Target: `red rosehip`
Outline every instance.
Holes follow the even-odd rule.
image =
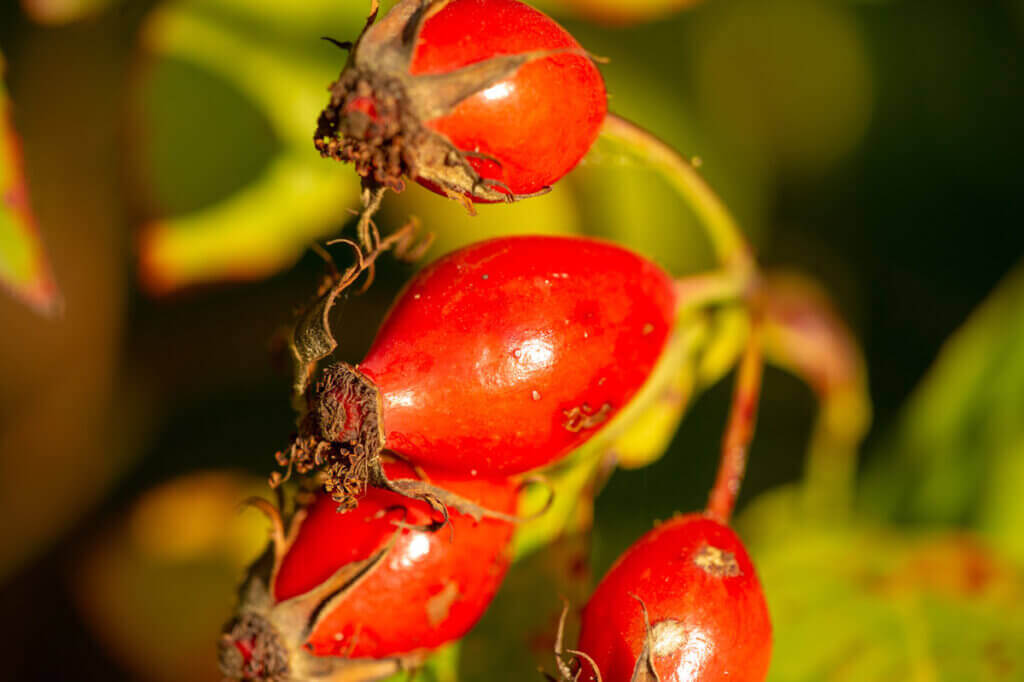
[[[321,666],[334,670],[348,666],[355,680],[366,670],[396,672],[419,661],[432,650],[465,634],[481,617],[501,583],[508,566],[513,523],[495,518],[477,519],[453,510],[450,515],[451,531],[431,532],[417,528],[430,522],[437,515],[426,503],[372,487],[353,511],[337,514],[337,505],[322,491],[300,514],[270,575],[257,564],[249,581],[260,580],[269,589],[249,589],[221,647],[222,668],[231,679],[257,679],[246,671],[262,671],[260,679],[307,679],[299,673]],[[513,513],[519,485],[512,480],[492,480],[440,475],[430,476],[433,483],[496,513]],[[415,472],[405,463],[388,462],[384,469],[391,479],[415,479]]]
[[[579,657],[582,682],[635,682],[658,679],[662,682],[760,681],[766,678],[771,652],[772,634],[767,606],[754,567],[738,536],[728,527],[702,515],[691,514],[662,523],[627,550],[604,577],[583,612],[578,649],[590,657],[601,673],[599,679],[586,657]]]
[[[330,89],[332,99],[320,118],[314,141],[322,155],[353,163],[360,175],[379,185],[401,190],[403,176],[409,176],[439,193],[482,201],[510,200],[544,191],[578,163],[595,140],[606,113],[606,93],[601,75],[577,41],[549,17],[517,0],[402,0],[378,23],[368,27],[355,46],[351,59]]]
[[[303,472],[322,462],[337,481],[332,490],[360,489],[351,472],[367,469],[384,446],[419,464],[475,475],[509,475],[542,467],[569,453],[624,407],[643,385],[664,350],[674,320],[676,296],[673,279],[650,260],[610,243],[584,238],[530,236],[501,238],[478,243],[447,255],[418,274],[395,302],[363,362],[356,368],[341,363],[328,367],[311,399],[310,416],[287,458]]]

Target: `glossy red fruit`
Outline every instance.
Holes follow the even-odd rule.
[[[595,140],[607,110],[605,87],[599,72],[578,42],[549,17],[517,0],[404,0],[362,35],[346,68],[331,88],[331,101],[321,116],[314,140],[322,155],[353,162],[361,175],[380,185],[401,189],[401,176],[410,176],[438,192],[480,201],[510,200],[546,190],[579,162]]]
[[[395,524],[426,525],[438,515],[426,503],[372,487],[350,513],[337,513],[337,505],[322,491],[299,517],[277,566],[266,576],[267,592],[247,590],[264,598],[243,600],[235,624],[221,646],[251,671],[275,670],[280,679],[305,679],[297,668],[312,670],[323,657],[339,657],[320,664],[348,669],[356,680],[365,668],[397,671],[420,660],[432,650],[465,634],[481,617],[501,583],[508,566],[513,523],[495,518],[476,518],[451,510],[450,527],[434,532]],[[433,483],[496,513],[513,514],[519,485],[513,480],[492,480],[441,475],[429,477]],[[384,471],[393,480],[417,478],[412,469],[404,463],[388,462]],[[238,667],[224,671],[235,679],[255,679],[239,674]],[[256,645],[256,633],[277,644]],[[262,618],[260,627],[238,628],[237,623],[253,623]],[[281,660],[289,662],[285,673]]]
[[[693,514],[674,518],[655,527],[621,556],[598,586],[583,612],[578,649],[588,655],[598,667],[603,682],[635,682],[658,679],[662,682],[762,681],[766,677],[771,653],[772,633],[767,606],[754,567],[739,538],[730,528],[704,516]],[[581,681],[593,682],[598,679],[591,664],[580,656]],[[645,624],[644,607],[650,628]]]
[[[662,353],[674,320],[676,297],[673,279],[655,264],[619,246],[593,239],[562,237],[509,237],[480,242],[447,255],[418,274],[395,302],[363,362],[356,369],[342,363],[328,368],[312,401],[313,428],[332,449],[320,448],[318,458],[332,465],[372,458],[384,447],[420,464],[476,475],[509,475],[548,465],[581,444],[625,406],[645,382]],[[312,462],[318,455],[300,439],[292,458]]]

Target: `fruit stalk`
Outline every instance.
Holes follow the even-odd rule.
[[[718,473],[710,494],[706,512],[721,523],[728,524],[734,508],[745,472],[749,445],[753,437],[763,372],[763,359],[760,332],[755,324],[751,330],[746,349],[738,369],[728,425],[724,435]]]
[[[692,165],[670,146],[639,126],[610,112],[606,117],[600,133],[601,137],[625,147],[660,173],[694,210],[706,231],[718,258],[727,267],[751,275],[755,272],[756,268],[752,250],[734,218],[719,198],[696,171]]]

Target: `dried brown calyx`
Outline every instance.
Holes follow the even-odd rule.
[[[338,79],[329,88],[331,99],[319,117],[313,143],[323,156],[354,164],[366,186],[402,191],[405,177],[418,179],[467,204],[469,198],[487,202],[512,201],[522,198],[497,180],[482,177],[467,160],[474,153],[456,148],[447,137],[429,128],[425,123],[451,113],[460,102],[512,75],[522,64],[571,50],[543,50],[495,57],[447,72],[412,75],[410,68],[423,24],[446,4],[448,0],[401,0],[376,24],[376,8],[352,50],[352,54]]]
[[[384,446],[384,435],[381,425],[379,391],[372,381],[355,368],[345,363],[337,363],[326,368],[316,386],[307,393],[307,413],[301,422],[299,431],[288,450],[277,454],[277,462],[286,468],[286,474],[271,479],[275,486],[288,479],[292,472],[307,474],[317,470],[323,472],[325,488],[344,510],[353,508],[379,465],[379,456]]]
[[[477,519],[496,518],[515,523],[544,514],[553,501],[554,491],[544,477],[536,475],[523,478],[522,485],[542,485],[550,491],[549,500],[539,511],[525,519],[489,510],[433,484],[421,473],[420,479],[389,479],[383,470],[383,458],[402,459],[385,449],[385,436],[382,424],[380,392],[373,381],[354,367],[345,363],[335,363],[325,369],[315,387],[307,392],[307,411],[301,422],[300,429],[288,450],[277,453],[277,462],[286,469],[286,473],[271,476],[271,487],[277,487],[295,473],[302,475],[317,472],[316,483],[326,490],[343,511],[355,508],[359,499],[370,485],[426,502],[438,512],[438,520],[425,528],[434,531],[447,524],[450,508]]]
[[[218,656],[220,672],[230,680],[259,680],[265,682],[283,682],[290,677],[288,650],[282,638],[273,625],[264,617],[256,613],[246,612],[231,620],[226,626],[219,643]]]
[[[322,156],[353,164],[358,174],[370,183],[399,192],[404,190],[403,176],[407,175],[417,162],[415,150],[426,145],[428,133],[410,112],[404,87],[397,79],[349,67],[330,87],[331,100],[320,116],[314,141]]]

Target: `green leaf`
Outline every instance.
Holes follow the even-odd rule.
[[[413,672],[402,672],[387,678],[381,682],[459,682],[458,669],[460,657],[461,641],[455,641],[443,646],[432,654],[421,666]]]
[[[974,525],[1015,546],[1019,556],[1024,557],[1015,520],[1024,516],[1024,498],[1018,493],[1024,485],[1024,468],[1019,463],[1024,434],[1024,267],[1018,267],[945,345],[935,363],[910,400],[892,437],[885,444],[866,480],[865,492],[869,506],[888,518],[921,523]]]
[[[30,199],[23,172],[19,140],[13,126],[11,104],[2,78],[5,66],[4,55],[0,52],[0,283],[15,296],[42,314],[51,315],[60,311],[61,301],[30,205]]]
[[[977,536],[961,532],[911,533],[862,523],[841,526],[820,524],[801,513],[800,492],[784,488],[757,499],[738,522],[763,584],[773,621],[774,645],[770,682],[833,680],[878,682],[916,680],[960,682],[1000,679],[1022,679],[1024,670],[1024,578],[1020,568],[984,544]]]

